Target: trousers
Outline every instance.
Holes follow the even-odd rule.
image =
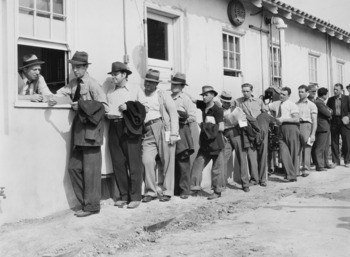
[[[101,187],[101,170],[102,164],[101,147],[99,146],[92,147],[82,146],[78,146],[73,149],[69,162],[68,170],[74,192],[78,200],[82,206],[84,211],[100,211]]]
[[[302,140],[301,144],[300,159],[300,164],[302,164],[303,170],[310,170],[311,158],[311,146],[307,144],[307,142],[311,134],[312,126],[312,124],[310,123],[301,123],[300,126],[300,133]]]
[[[116,181],[120,194],[121,200],[129,202],[130,201],[141,201],[142,178],[143,170],[141,144],[142,138],[139,136],[132,137],[124,133],[125,125],[124,120],[117,121],[119,122],[110,121],[109,136],[108,140],[114,174],[116,179]]]
[[[316,169],[324,168],[329,165],[328,160],[329,144],[330,132],[319,132],[321,133],[316,133],[315,142],[314,142],[312,154],[314,162],[316,166]]]

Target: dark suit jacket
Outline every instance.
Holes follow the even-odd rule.
[[[350,101],[349,96],[345,95],[342,95],[341,98],[341,118],[345,117],[343,116],[349,116],[350,118]],[[328,99],[327,106],[332,109],[333,113],[333,117],[335,114],[335,97],[333,96]],[[350,124],[346,125],[343,126],[347,127],[349,130],[350,128]]]
[[[332,116],[332,114],[328,107],[327,107],[325,103],[322,99],[318,98],[315,101],[315,103],[318,109],[317,126],[317,128],[316,133],[325,132],[329,132],[330,130],[330,120]]]

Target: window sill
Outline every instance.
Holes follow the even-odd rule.
[[[49,106],[48,103],[42,103],[32,102],[24,100],[17,100],[14,105],[15,108],[30,108],[47,109],[71,109],[71,105],[69,104],[62,104],[53,106]]]

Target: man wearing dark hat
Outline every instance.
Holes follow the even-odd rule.
[[[180,140],[176,144],[175,167],[175,192],[179,194],[181,199],[187,199],[190,192],[190,156],[194,151],[194,146],[191,132],[189,124],[196,121],[196,109],[190,98],[185,94],[182,91],[186,85],[186,75],[183,73],[177,72],[172,78],[170,82],[171,84],[172,99],[174,100],[179,116],[179,128]]]
[[[52,95],[52,93],[47,86],[46,81],[41,74],[40,76],[41,66],[44,62],[39,60],[35,54],[31,54],[23,56],[23,65],[19,68],[18,85],[18,100],[29,100],[33,102],[42,102],[45,98],[42,96],[47,96]]]
[[[224,113],[224,128],[225,128],[223,133],[226,138],[225,149],[224,163],[225,167],[225,184],[227,181],[226,177],[227,175],[227,164],[229,160],[232,155],[232,151],[235,150],[236,162],[236,168],[238,168],[242,185],[242,187],[245,192],[249,192],[249,176],[247,158],[247,149],[244,149],[243,146],[240,127],[239,129],[237,120],[233,117],[232,112],[234,111],[235,107],[232,106],[232,101],[233,103],[231,92],[223,91],[220,96],[220,99]]]
[[[162,192],[159,192],[160,196],[160,201],[164,202],[170,200],[174,193],[174,184],[175,146],[178,139],[179,124],[178,123],[178,116],[175,104],[171,97],[170,92],[157,89],[160,74],[158,70],[149,69],[145,76],[144,89],[139,91],[137,96],[137,100],[146,107],[145,130],[142,146],[142,159],[145,169],[145,195],[142,201],[149,202],[157,198],[158,192],[157,187],[156,174],[157,163],[155,158],[159,157],[162,166],[158,170],[158,172],[163,172],[164,181],[157,183]]]
[[[100,209],[101,187],[101,169],[102,165],[101,146],[103,143],[103,127],[99,120],[99,125],[95,131],[86,131],[82,130],[78,131],[79,127],[75,126],[82,118],[80,115],[82,106],[84,106],[88,103],[93,105],[94,109],[86,110],[94,115],[95,109],[101,106],[108,113],[108,107],[105,94],[97,81],[88,74],[87,70],[89,65],[87,53],[77,51],[69,61],[75,76],[66,86],[58,90],[56,96],[66,96],[71,98],[72,102],[72,109],[76,111],[76,116],[73,123],[74,144],[69,163],[68,170],[74,191],[78,200],[82,204],[82,209],[74,214],[78,217],[83,217],[99,213]],[[56,104],[55,99],[51,99],[48,104],[52,106]],[[83,123],[88,122],[83,119]]]
[[[346,86],[347,92],[348,90],[348,94],[350,97],[350,84]]]
[[[107,100],[109,107],[109,111],[106,115],[110,122],[108,140],[112,163],[115,176],[121,199],[114,204],[120,208],[127,205],[127,208],[136,208],[139,206],[141,199],[142,175],[143,170],[141,145],[142,137],[142,129],[145,116],[145,107],[140,103],[134,100],[137,98],[131,92],[127,84],[128,80],[128,76],[132,73],[124,63],[118,62],[114,62],[109,73],[112,77],[112,85],[107,92]],[[135,115],[139,118],[138,123],[139,123],[140,133],[135,132],[128,129],[128,114],[132,114],[135,109]]]
[[[200,147],[192,167],[191,174],[191,188],[193,195],[197,195],[201,189],[202,175],[203,170],[208,163],[212,160],[213,162],[211,173],[211,185],[214,192],[207,198],[210,200],[220,197],[224,187],[224,139],[222,133],[224,130],[223,113],[223,109],[214,103],[214,97],[218,94],[211,85],[206,85],[202,87],[202,94],[203,100],[197,100],[194,98],[190,97],[191,99],[202,112],[202,121],[199,141]]]

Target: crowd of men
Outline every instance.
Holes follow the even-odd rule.
[[[119,207],[137,208],[141,202],[146,203],[156,199],[162,202],[167,202],[176,194],[182,199],[198,195],[201,190],[203,168],[212,160],[211,175],[211,184],[213,192],[207,199],[217,199],[225,189],[227,181],[228,163],[235,149],[234,171],[244,192],[249,192],[252,185],[267,186],[267,171],[270,162],[269,131],[272,126],[278,127],[278,132],[273,135],[278,143],[278,157],[285,175],[284,182],[296,182],[297,176],[308,177],[313,162],[317,171],[325,171],[341,164],[343,156],[345,168],[350,166],[350,96],[345,95],[342,84],[334,84],[334,95],[328,99],[328,90],[323,87],[301,85],[298,89],[299,99],[296,103],[289,99],[292,93],[289,87],[273,88],[280,95],[276,101],[263,97],[257,98],[253,96],[253,85],[246,83],[241,86],[243,96],[234,100],[229,91],[223,91],[218,97],[218,92],[212,86],[206,85],[202,87],[201,100],[182,91],[187,86],[185,74],[178,72],[170,79],[171,89],[165,91],[158,88],[160,73],[156,70],[149,69],[144,78],[144,86],[135,95],[131,92],[128,83],[128,77],[133,74],[123,62],[114,62],[109,73],[111,76],[104,88],[88,73],[89,62],[87,53],[77,51],[69,62],[76,77],[54,94],[49,90],[43,77],[40,73],[42,62],[33,54],[23,56],[23,64],[19,69],[18,98],[35,102],[46,102],[53,107],[63,98],[68,98],[76,114],[73,124],[73,144],[68,169],[75,194],[83,209],[74,213],[78,218],[100,213],[102,149],[104,118],[109,121],[108,143],[116,182],[121,197],[114,204]],[[192,166],[190,159],[195,150],[191,127],[196,123],[196,108],[201,111],[202,119],[200,123],[199,148]],[[332,163],[328,161],[329,145],[331,145]],[[144,181],[144,193],[141,189]],[[340,137],[342,144],[340,151]],[[350,91],[350,85],[346,88]]]

